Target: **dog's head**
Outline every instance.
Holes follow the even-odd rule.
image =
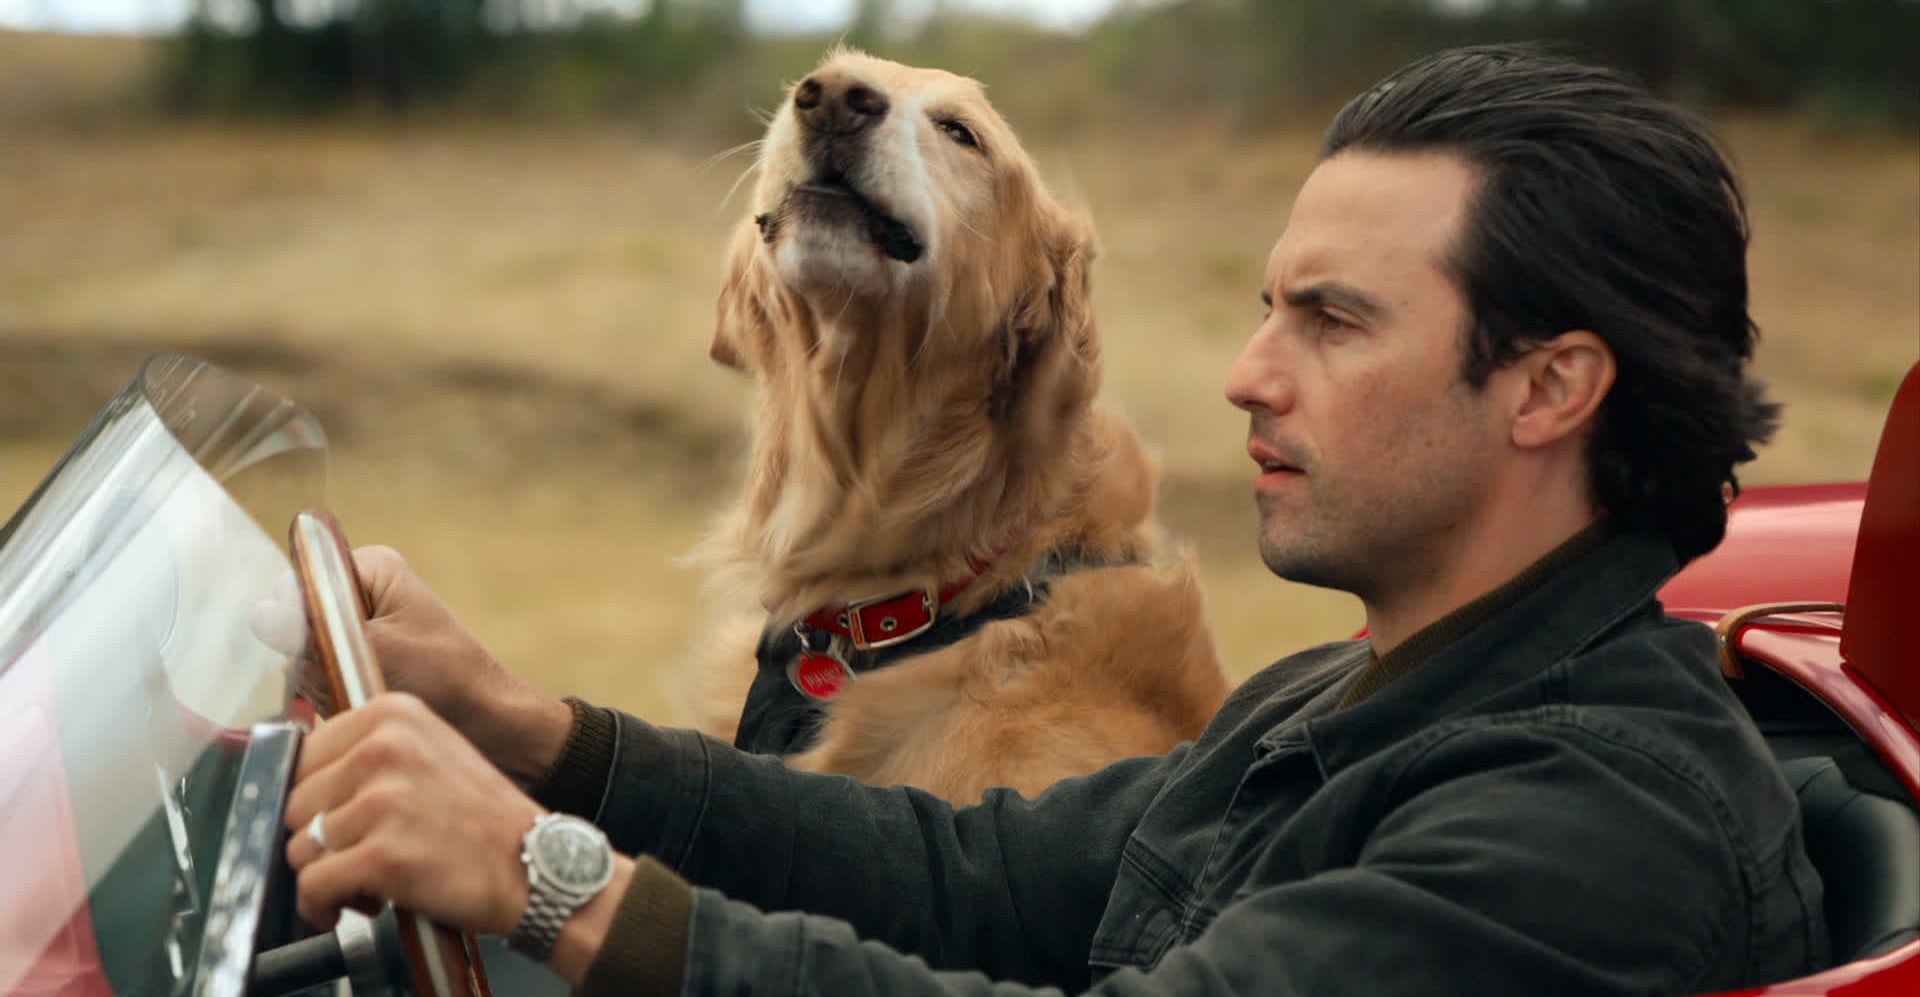
[[[899,357],[920,358],[926,350],[1002,351],[1008,364],[1031,358],[1053,337],[1084,366],[1093,362],[1087,283],[1092,233],[1083,218],[1054,201],[1012,131],[971,79],[840,50],[791,88],[772,120],[761,148],[753,202],[730,248],[712,353],[716,362],[767,375],[803,356],[886,349]],[[897,344],[861,341],[874,336],[899,336]]]
[[[760,387],[745,494],[705,548],[710,559],[752,571],[769,610],[887,588],[907,565],[940,558],[939,577],[1063,506],[1085,469],[1090,406],[1098,384],[1098,352],[1090,309],[1091,231],[1083,217],[1054,201],[1011,131],[971,79],[839,51],[790,89],[762,144],[752,202],[730,245],[711,354],[717,362],[749,372]]]

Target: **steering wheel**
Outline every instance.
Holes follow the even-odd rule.
[[[335,712],[356,708],[387,688],[364,628],[373,608],[354,568],[347,539],[336,517],[323,510],[306,510],[295,516],[290,528],[290,549],[313,639],[314,655],[326,676]],[[414,992],[419,997],[492,997],[483,963],[472,936],[458,934],[413,911],[395,910]]]

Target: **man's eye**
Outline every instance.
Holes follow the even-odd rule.
[[[935,122],[937,128],[958,144],[972,148],[978,148],[978,142],[972,131],[956,120],[948,119]]]
[[[1309,319],[1315,333],[1326,334],[1336,333],[1352,328],[1350,324],[1330,313],[1323,311],[1315,311]]]

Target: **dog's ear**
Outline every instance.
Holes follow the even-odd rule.
[[[724,279],[716,301],[716,325],[709,352],[710,357],[715,363],[745,372],[749,370],[745,350],[759,308],[751,288],[751,266],[758,242],[758,228],[751,222],[743,222],[735,231],[727,253]]]
[[[1007,327],[1006,360],[995,399],[995,411],[1004,419],[1021,422],[1065,420],[1089,404],[1099,384],[1099,350],[1091,300],[1090,269],[1095,252],[1092,228],[1083,216],[1049,204],[1043,211],[1028,272],[1029,289],[1016,303]]]
[[[1054,234],[1049,247],[1054,273],[1054,281],[1050,304],[1056,329],[1066,338],[1066,344],[1081,364],[1098,365],[1098,343],[1095,335],[1091,290],[1091,268],[1096,252],[1091,224],[1082,216],[1062,209],[1056,221]]]
[[[744,363],[739,354],[723,318],[717,328],[709,350],[710,359],[717,364],[742,371],[746,370]]]
[[[1020,341],[1015,348],[1031,352],[1058,345],[1080,362],[1096,364],[1098,360],[1091,296],[1091,266],[1096,252],[1090,223],[1080,215],[1052,205],[1044,212],[1038,240],[1040,256],[1031,270],[1033,285],[1010,323],[1012,333]]]

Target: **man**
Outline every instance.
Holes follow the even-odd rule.
[[[1511,49],[1445,52],[1407,67],[1343,109],[1269,262],[1262,294],[1271,308],[1229,373],[1228,399],[1249,413],[1263,557],[1277,575],[1355,592],[1365,604],[1368,638],[1306,650],[1248,679],[1197,742],[1065,782],[1032,801],[1004,792],[958,812],[923,794],[798,773],[689,733],[538,695],[491,660],[390,551],[361,557],[380,608],[374,636],[398,686],[412,691],[334,720],[310,738],[288,811],[303,914],[322,926],[356,897],[391,899],[473,932],[510,934],[590,993],[1018,994],[1030,987],[1123,994],[1669,993],[1730,989],[1807,973],[1826,959],[1818,882],[1802,851],[1795,800],[1717,672],[1706,628],[1665,618],[1651,596],[1680,564],[1719,543],[1735,467],[1769,434],[1775,410],[1744,375],[1754,334],[1746,312],[1744,209],[1727,166],[1697,124],[1605,72]],[[547,808],[591,817],[622,854],[598,877],[596,843],[577,836],[556,861],[586,883],[576,896],[530,887],[522,840]]]

